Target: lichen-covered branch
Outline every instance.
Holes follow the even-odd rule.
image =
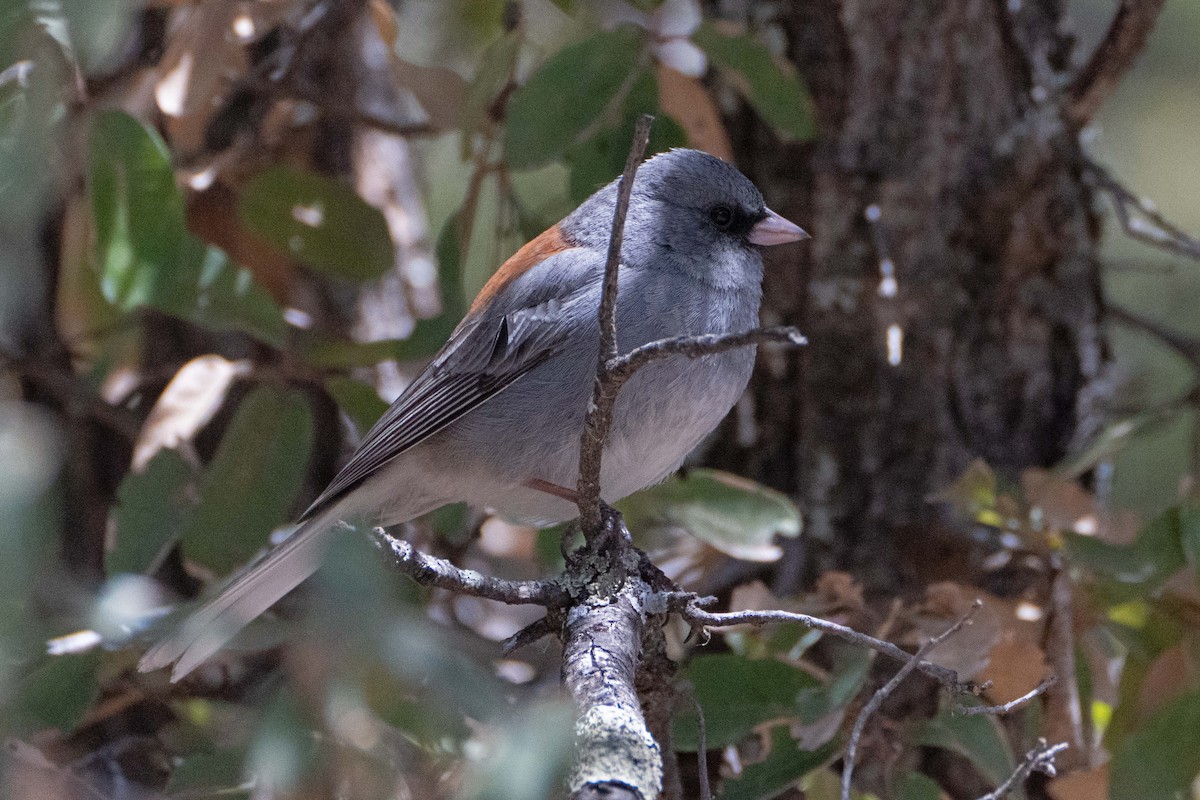
[[[636,672],[640,657],[644,612],[641,597],[648,587],[635,577],[614,597],[592,597],[569,610],[564,628],[563,680],[579,711],[576,727],[576,763],[569,782],[573,799],[594,796],[654,800],[662,787],[662,753],[647,727],[635,687]]]

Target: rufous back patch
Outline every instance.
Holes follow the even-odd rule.
[[[565,237],[557,224],[528,242],[501,265],[477,295],[469,309],[468,315],[475,313],[485,306],[506,286],[521,275],[554,254],[577,247]]]

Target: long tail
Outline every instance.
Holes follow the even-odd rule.
[[[173,632],[145,653],[137,667],[144,673],[175,663],[171,678],[172,682],[180,680],[222,647],[243,628],[316,571],[331,535],[339,530],[334,513],[336,506],[301,525],[289,538],[236,578],[217,595],[192,614]]]

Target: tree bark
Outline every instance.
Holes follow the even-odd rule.
[[[1065,70],[1072,41],[1060,32],[1061,8],[1052,0],[1026,1],[1015,11],[999,0],[818,0],[792,5],[778,22],[814,100],[819,135],[808,144],[774,146],[765,127],[746,114],[730,121],[740,165],[764,188],[770,203],[813,233],[812,241],[769,266],[764,322],[797,324],[812,342],[805,352],[760,365],[752,387],[754,435],[737,438],[730,425],[711,457],[801,498],[807,524],[808,574],[832,566],[849,568],[876,588],[896,589],[909,581],[901,551],[929,560],[929,543],[954,539],[954,520],[928,498],[978,457],[1004,475],[1055,462],[1098,424],[1106,350],[1099,324],[1102,309],[1096,251],[1098,225],[1080,175],[1081,152],[1076,131],[1063,122]],[[895,287],[887,281],[888,261],[894,265]]]

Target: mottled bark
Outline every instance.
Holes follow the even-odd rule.
[[[763,361],[752,387],[754,435],[728,433],[712,457],[800,497],[807,521],[808,543],[782,571],[790,590],[805,576],[795,559],[816,554],[807,571],[838,564],[877,587],[898,588],[916,559],[931,560],[930,542],[957,538],[951,519],[928,498],[978,456],[1005,475],[1056,462],[1098,424],[1105,348],[1099,327],[1101,300],[1095,251],[1098,229],[1081,171],[1081,153],[1075,129],[1064,121],[1070,39],[1060,32],[1060,5],[1052,0],[1008,4],[994,0],[817,0],[793,4],[778,22],[815,102],[819,136],[800,146],[767,146],[770,134],[747,114],[731,121],[739,163],[765,188],[770,204],[811,231],[814,240],[769,266],[764,321],[796,324],[812,343],[806,351]]]

